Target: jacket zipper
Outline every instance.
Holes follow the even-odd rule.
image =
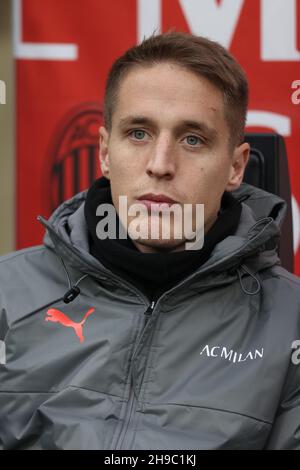
[[[132,417],[134,413],[134,403],[137,402],[134,391],[135,383],[133,379],[133,383],[130,383],[130,393],[125,415],[124,419],[124,423],[120,430],[116,445],[114,446],[115,450],[121,449],[127,433]],[[145,317],[143,327],[136,343],[136,347],[135,348],[131,360],[130,373],[129,371],[130,377],[130,382],[132,381],[132,370],[134,366],[134,357],[136,352],[144,333],[147,324],[153,312],[155,305],[155,301],[151,301],[147,309],[144,313]]]
[[[155,305],[155,301],[152,301],[145,312],[144,313],[145,317],[145,321],[144,326],[145,327],[147,323],[153,312]]]

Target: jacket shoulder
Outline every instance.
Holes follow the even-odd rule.
[[[0,257],[0,313],[6,317],[9,324],[38,309],[43,305],[60,297],[64,294],[66,281],[62,266],[56,254],[48,248],[42,245],[38,245],[32,247],[16,251]]]
[[[39,267],[43,265],[45,273],[49,266],[50,259],[54,259],[58,257],[49,249],[43,245],[38,245],[9,253],[0,257],[0,294],[4,291],[7,286],[12,284],[16,287],[20,283],[27,281],[33,281],[35,274],[39,274]]]
[[[11,252],[7,254],[0,256],[0,269],[6,268],[5,267],[5,263],[9,262],[17,258],[19,258],[25,255],[25,256],[44,251],[46,249],[44,245],[36,245],[38,246],[34,246]]]
[[[273,276],[280,279],[284,282],[291,285],[291,286],[294,285],[296,289],[299,289],[299,296],[300,294],[300,277],[290,272],[284,268],[280,265],[276,265],[272,267],[271,271]]]
[[[261,274],[260,278],[262,282],[263,291],[264,307],[271,310],[273,318],[277,318],[278,323],[275,323],[279,329],[290,327],[294,331],[291,331],[292,335],[300,335],[300,278],[287,270],[280,265],[275,265]],[[282,320],[288,323],[282,324]]]

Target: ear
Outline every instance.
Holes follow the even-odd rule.
[[[234,149],[232,159],[232,163],[231,165],[229,179],[226,188],[227,191],[233,191],[238,188],[241,184],[244,176],[244,172],[249,159],[250,153],[250,145],[247,143],[243,143]]]
[[[99,148],[100,148],[99,152],[100,164],[103,177],[104,176],[110,180],[109,160],[108,146],[109,138],[109,133],[105,127],[101,126],[99,130],[100,137],[99,142]]]

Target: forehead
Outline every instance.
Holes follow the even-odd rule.
[[[197,120],[205,121],[209,124],[216,127],[224,126],[224,102],[222,93],[205,78],[197,75],[193,72],[175,64],[164,63],[146,67],[136,67],[127,73],[120,84],[117,101],[114,112],[115,122],[123,120],[129,115],[145,115],[153,120],[178,123],[178,119],[187,120]]]

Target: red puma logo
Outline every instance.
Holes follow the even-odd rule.
[[[82,342],[84,341],[83,332],[83,325],[86,321],[87,317],[93,313],[95,309],[93,308],[89,309],[85,314],[81,322],[78,323],[73,321],[65,314],[59,310],[54,308],[52,308],[47,311],[47,315],[50,315],[45,317],[45,321],[48,321],[57,322],[67,327],[72,327],[75,331],[76,334],[79,338],[81,343]]]

